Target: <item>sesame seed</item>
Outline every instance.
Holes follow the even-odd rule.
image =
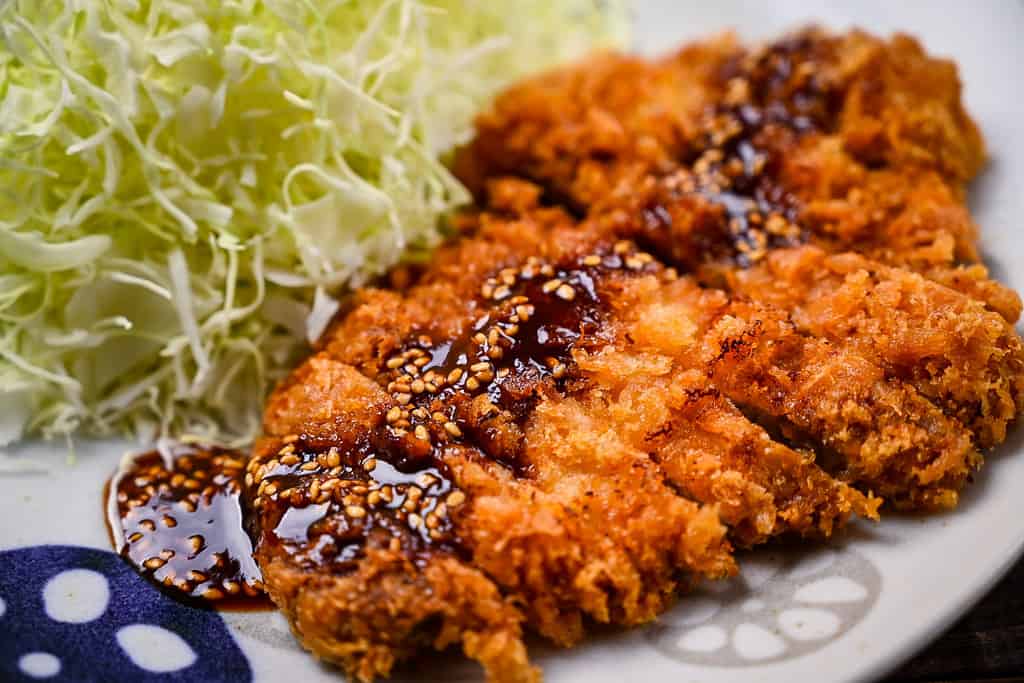
[[[363,507],[355,505],[348,505],[345,509],[345,513],[350,517],[358,519],[366,516],[366,511]]]
[[[567,365],[560,363],[552,369],[552,374],[554,378],[559,379],[565,375],[567,371]]]
[[[598,266],[601,262],[601,257],[597,255],[589,255],[582,258],[582,263],[587,266]]]
[[[300,458],[293,454],[289,454],[281,458],[281,462],[286,465],[294,465],[298,463]]]
[[[431,382],[425,382],[425,390],[429,393],[435,393],[438,391],[438,387],[435,383]]]
[[[410,527],[415,528],[419,527],[423,521],[421,516],[415,513],[408,514],[408,523]]]
[[[189,536],[188,540],[193,553],[198,553],[203,547],[205,543],[205,540],[202,535],[195,535]]]
[[[151,557],[143,562],[143,566],[147,569],[152,570],[156,570],[161,568],[166,564],[166,560],[159,557]]]
[[[395,399],[399,404],[404,405],[409,404],[412,398],[411,393],[399,393],[395,395]]]
[[[465,493],[457,490],[450,493],[447,497],[445,503],[450,507],[456,507],[464,503],[466,499]]]
[[[461,437],[462,433],[459,427],[453,422],[448,422],[444,423],[444,427],[447,433],[454,437]]]
[[[562,280],[556,278],[548,281],[544,283],[542,287],[542,291],[547,294],[553,292],[561,286],[563,285]]]
[[[576,294],[575,290],[568,284],[563,284],[557,288],[555,292],[558,297],[569,302],[575,298]]]
[[[311,471],[317,469],[320,465],[315,461],[309,461],[300,466],[300,470],[305,471]]]
[[[414,430],[414,434],[417,439],[422,440],[426,440],[429,438],[429,434],[426,428],[422,425],[417,425]]]
[[[447,379],[448,382],[453,384],[457,382],[461,378],[463,374],[463,370],[460,368],[455,368],[448,374]]]
[[[362,464],[363,469],[367,472],[370,472],[374,470],[377,464],[376,458],[370,457],[365,460]]]
[[[386,362],[386,367],[389,369],[396,369],[404,364],[404,358],[400,357],[393,357]]]
[[[229,594],[234,595],[238,594],[241,590],[241,586],[238,582],[234,581],[225,581],[223,585],[225,589]]]
[[[413,394],[421,394],[425,389],[425,383],[420,379],[418,379],[413,382],[411,386],[411,390]]]
[[[162,518],[162,521],[167,528],[173,528],[177,526],[177,522],[176,519],[168,515],[164,515]]]
[[[284,444],[292,444],[299,440],[299,436],[295,434],[285,436],[282,440]]]
[[[427,419],[428,413],[424,407],[418,407],[411,412],[412,415],[420,419]]]
[[[619,241],[614,245],[613,249],[616,254],[623,254],[627,252],[631,249],[631,243],[627,241]]]
[[[328,465],[331,467],[338,467],[341,461],[340,454],[336,447],[331,447],[328,453]]]
[[[500,301],[508,297],[511,293],[509,286],[505,285],[501,285],[495,289],[493,295],[493,300]]]
[[[202,583],[208,580],[207,575],[199,571],[193,569],[188,572],[187,577],[190,581],[197,583]]]
[[[481,294],[483,298],[488,299],[492,298],[494,291],[494,287],[490,284],[484,284],[481,289]]]
[[[410,384],[404,381],[395,381],[388,384],[388,391],[392,393],[410,393],[411,389]]]
[[[405,373],[411,376],[416,376],[419,372],[419,368],[415,364],[409,363],[402,368]]]
[[[534,311],[534,307],[531,305],[520,305],[516,307],[516,315],[523,321],[528,321],[530,317]]]
[[[224,594],[221,590],[214,588],[210,588],[205,591],[202,595],[203,598],[209,600],[218,600],[223,598]]]
[[[381,502],[382,498],[380,492],[375,490],[376,491],[371,491],[367,497],[367,503],[372,506],[376,506]]]
[[[515,324],[510,324],[505,327],[504,331],[506,335],[512,336],[516,335],[519,331],[519,326]]]
[[[309,488],[309,495],[312,499],[318,497],[320,490],[321,485],[319,481],[314,479]]]
[[[142,519],[137,525],[149,531],[155,531],[156,526],[152,520],[148,519]]]
[[[485,344],[487,341],[487,337],[482,333],[479,332],[473,335],[473,341],[479,345]]]
[[[426,525],[428,529],[434,529],[438,527],[441,521],[433,514],[428,514],[426,517]]]
[[[480,386],[480,382],[474,377],[470,377],[466,382],[465,387],[470,391],[476,391]]]
[[[143,538],[143,534],[139,532],[134,532],[127,539],[129,543],[134,543],[138,541]]]
[[[402,410],[397,406],[393,406],[388,412],[386,416],[387,423],[393,423],[400,419],[402,415]]]

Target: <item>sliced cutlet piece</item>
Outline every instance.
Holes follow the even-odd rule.
[[[904,380],[972,431],[978,444],[985,449],[1005,440],[1007,426],[1024,406],[1024,346],[1010,323],[975,299],[903,269],[889,267],[852,253],[831,255],[809,246],[773,252],[753,268],[732,271],[729,278],[730,291],[790,312],[792,320],[800,330],[840,345],[850,344],[873,357],[884,367],[887,376]]]
[[[691,499],[717,504],[723,521],[730,527],[730,537],[738,544],[748,547],[780,534],[827,537],[853,514],[876,520],[880,499],[866,496],[820,469],[811,450],[797,451],[773,439],[766,430],[751,421],[710,382],[702,360],[700,318],[689,318],[677,299],[696,296],[692,283],[676,281],[671,270],[659,277],[636,278],[622,285],[616,298],[616,344],[592,355],[577,354],[577,361],[589,382],[600,388],[593,396],[605,406],[621,435],[645,450],[661,465],[672,484]]]
[[[887,377],[882,366],[850,344],[836,344],[800,333],[784,313],[777,309],[727,298],[716,292],[699,301],[709,318],[703,345],[708,371],[717,387],[744,410],[776,423],[776,427],[794,443],[809,443],[818,453],[823,467],[837,478],[874,493],[901,508],[933,509],[955,507],[960,490],[981,461],[968,430],[902,380]]]

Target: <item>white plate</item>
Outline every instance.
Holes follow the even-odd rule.
[[[605,632],[572,651],[555,651],[539,644],[531,650],[550,682],[692,681],[706,683],[756,679],[763,682],[873,680],[916,652],[982,595],[1012,565],[1024,546],[1018,503],[1024,483],[1024,430],[1016,429],[989,462],[955,513],[927,518],[888,518],[879,525],[858,525],[831,547],[805,551],[768,549],[743,558],[743,577],[686,599],[657,624],[647,628]],[[49,471],[0,474],[0,679],[9,680],[29,673],[61,680],[337,681],[340,677],[299,651],[280,616],[272,613],[219,613],[187,609],[149,588],[109,553],[101,506],[101,486],[128,445],[121,443],[81,444],[74,465],[67,465],[62,447],[38,444],[21,449],[29,463],[46,466]],[[1024,6],[1016,3],[828,3],[810,12],[802,2],[722,2],[685,5],[669,0],[638,2],[638,46],[646,52],[664,51],[685,40],[734,26],[746,37],[767,37],[812,20],[839,28],[856,25],[881,34],[903,29],[921,37],[931,52],[954,57],[960,65],[968,105],[987,136],[993,160],[971,197],[992,269],[1002,281],[1024,291],[1024,242],[1014,233],[1024,212],[1024,99],[1017,70],[1024,61]],[[412,680],[478,680],[480,671],[456,658],[421,660]]]

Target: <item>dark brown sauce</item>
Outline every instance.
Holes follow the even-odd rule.
[[[838,103],[834,88],[824,81],[817,63],[822,43],[807,35],[799,35],[772,44],[761,51],[727,60],[718,77],[726,92],[722,102],[710,108],[705,116],[704,131],[688,155],[688,170],[673,180],[672,189],[698,198],[714,207],[719,214],[711,226],[704,226],[696,240],[695,251],[712,259],[726,255],[744,268],[761,259],[771,249],[799,245],[808,239],[807,231],[799,225],[800,202],[777,181],[781,167],[777,149],[808,133],[834,127]],[[643,210],[644,229],[653,234],[670,226],[673,219],[658,200]]]
[[[263,593],[261,573],[252,557],[252,541],[244,530],[241,475],[244,471],[244,458],[235,452],[213,448],[178,447],[172,455],[173,463],[169,469],[159,452],[145,453],[134,458],[131,465],[108,483],[108,495],[113,495],[120,527],[120,539],[111,527],[113,546],[144,576],[158,584],[192,598],[208,600],[255,598]]]
[[[367,441],[345,451],[300,438],[285,445],[273,459],[251,464],[253,506],[263,530],[261,542],[275,545],[301,564],[309,566],[330,566],[335,572],[351,569],[367,543],[380,547],[390,547],[392,539],[398,539],[405,550],[413,557],[430,547],[453,551],[456,545],[447,511],[448,501],[461,502],[458,495],[451,499],[454,488],[444,464],[401,456],[394,443],[378,440],[374,445]]]

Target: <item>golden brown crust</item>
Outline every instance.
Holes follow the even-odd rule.
[[[972,431],[983,449],[1004,441],[1007,425],[1023,407],[1024,350],[1015,331],[1000,315],[988,310],[977,300],[905,270],[884,266],[855,254],[830,255],[814,247],[775,251],[756,267],[731,273],[730,290],[789,311],[798,328],[841,345],[850,344],[880,361],[889,377],[904,379]]]

